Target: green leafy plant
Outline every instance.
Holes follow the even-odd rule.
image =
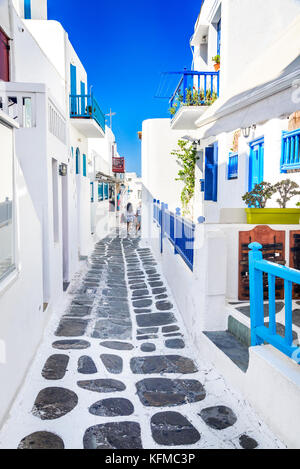
[[[275,191],[278,192],[280,197],[277,200],[278,205],[279,203],[280,208],[286,208],[287,203],[295,196],[300,194],[299,186],[296,182],[289,179],[285,179],[275,184],[274,187]]]
[[[218,53],[216,56],[212,57],[212,61],[217,64],[221,63],[220,62],[220,56]]]
[[[276,191],[275,187],[271,184],[267,182],[263,182],[259,184],[256,184],[252,191],[246,193],[242,198],[246,205],[250,207],[261,208],[265,208],[268,200],[273,196]]]
[[[185,96],[185,101],[183,94],[182,96],[180,89],[177,95],[176,102],[169,109],[171,116],[175,115],[180,106],[184,105],[185,106],[207,106],[211,105],[215,102],[218,97],[216,91],[210,92],[212,91],[207,89],[206,96],[203,89],[197,90],[194,86],[192,90],[190,87],[186,89]]]
[[[176,157],[178,165],[180,166],[180,170],[178,172],[178,178],[176,178],[177,181],[181,181],[184,183],[184,187],[181,193],[182,211],[183,215],[189,215],[191,211],[189,206],[190,202],[194,195],[195,183],[195,169],[196,163],[199,158],[197,156],[197,151],[193,144],[191,145],[186,141],[182,140],[178,140],[178,149],[175,150],[170,154]]]

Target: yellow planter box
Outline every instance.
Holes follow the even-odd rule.
[[[299,224],[300,218],[300,209],[296,208],[288,208],[284,209],[278,208],[247,208],[245,210],[247,214],[247,224],[277,224],[288,225]]]

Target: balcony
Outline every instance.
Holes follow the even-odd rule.
[[[208,107],[214,103],[219,96],[219,72],[214,72],[184,71],[181,75],[179,82],[169,102],[170,106],[169,110],[172,118],[171,125],[172,129],[196,129],[195,121],[205,112]]]
[[[100,138],[105,136],[105,117],[92,93],[91,95],[70,95],[70,117],[72,120],[72,125],[87,138]]]

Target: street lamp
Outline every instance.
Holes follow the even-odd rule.
[[[195,148],[196,149],[200,144],[200,139],[196,139],[192,137],[188,136],[184,136],[182,137],[185,141],[186,140],[192,143]]]

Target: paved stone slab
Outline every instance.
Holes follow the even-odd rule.
[[[50,387],[44,389],[40,391],[35,401],[32,411],[33,414],[43,420],[52,420],[57,419],[65,415],[71,411],[75,408],[78,402],[78,398],[76,394],[71,390],[60,387]]]
[[[179,373],[184,374],[193,373],[197,371],[197,369],[193,361],[189,358],[183,357],[176,355],[158,355],[160,356],[142,357],[135,357],[131,359],[130,363],[131,369],[134,374],[175,373]]]
[[[227,428],[235,424],[237,420],[237,418],[233,411],[229,408],[225,406],[214,406],[216,407],[211,407],[203,409],[199,414],[206,424],[210,427],[217,430],[222,430]]]
[[[84,335],[88,324],[88,321],[83,319],[71,318],[73,319],[63,319],[61,320],[57,329],[55,333],[56,336],[73,337],[79,337]]]
[[[133,298],[138,297],[149,296],[149,291],[145,289],[143,291],[143,289],[141,290],[135,290],[132,292],[132,296]]]
[[[165,378],[148,378],[136,383],[137,393],[143,405],[157,407],[169,406],[169,407],[202,401],[206,397],[206,393],[202,384],[196,380],[173,380]]]
[[[124,391],[126,388],[125,383],[124,385],[121,381],[110,379],[95,379],[97,380],[92,380],[78,381],[77,383],[79,387],[84,389],[87,390],[99,393],[108,393]]]
[[[156,295],[155,298],[157,300],[164,300],[168,299],[168,295],[166,294],[159,294],[161,295]]]
[[[65,315],[65,316],[78,317],[82,317],[87,316],[89,315],[91,311],[91,307],[89,306],[81,306],[73,305]]]
[[[67,366],[69,362],[69,355],[56,354],[51,356],[47,359],[42,371],[42,375],[45,379],[50,380],[59,380],[63,378],[64,377],[67,370]]]
[[[53,348],[64,350],[73,350],[86,349],[90,347],[90,343],[84,340],[78,340],[74,339],[76,340],[63,340],[54,342],[52,345]]]
[[[149,343],[146,343],[142,344],[140,348],[141,348],[141,351],[146,352],[150,352],[148,353],[155,351],[156,349],[156,348],[155,344],[151,343],[147,342]]]
[[[122,372],[123,368],[123,362],[122,358],[116,355],[106,354],[101,354],[100,357],[104,365],[109,372],[114,374],[118,374]]]
[[[84,449],[142,449],[141,432],[140,425],[135,422],[112,422],[94,426],[87,429],[84,435],[83,440]]]
[[[175,412],[162,412],[154,415],[151,419],[151,429],[153,438],[155,442],[161,445],[170,446],[192,445],[200,440],[201,436],[194,426],[183,416],[179,413]]]
[[[150,309],[143,308],[139,309],[134,309],[134,312],[137,314],[144,314],[151,313],[152,310]]]
[[[181,349],[185,348],[185,344],[183,340],[181,339],[169,339],[165,341],[165,345],[167,348],[174,349]]]
[[[131,285],[130,284],[130,289],[133,290],[140,290],[147,289],[147,285],[144,283],[135,283]]]
[[[124,342],[112,341],[108,341],[104,342],[101,342],[100,345],[106,348],[116,350],[120,350],[129,351],[134,349],[134,347],[132,344]]]
[[[89,412],[94,415],[104,417],[109,417],[128,416],[133,414],[134,408],[132,404],[128,399],[122,398],[110,398],[104,399],[99,401],[95,403],[89,408]]]
[[[84,305],[88,306],[92,306],[94,300],[88,295],[79,295],[75,297],[72,302],[72,305],[79,305],[84,306]]]
[[[149,335],[145,335],[137,336],[137,340],[141,341],[142,340],[157,339],[158,337],[158,335],[154,334],[147,334]]]
[[[149,284],[151,287],[163,287],[163,282],[159,281],[150,281]]]
[[[170,326],[166,326],[162,328],[162,332],[165,333],[175,332],[180,330],[180,328],[178,326],[174,325]]]
[[[36,449],[40,450],[49,449],[64,449],[64,443],[62,439],[58,436],[52,433],[44,431],[40,431],[31,434],[22,439],[17,449]]]
[[[160,301],[156,302],[156,308],[160,311],[167,311],[172,309],[173,308],[173,304],[171,302],[167,301]]]
[[[166,325],[176,322],[175,316],[173,314],[169,313],[154,313],[150,314],[146,314],[138,315],[136,317],[137,323],[139,327],[146,327]]]
[[[252,450],[256,448],[257,448],[258,444],[256,440],[252,438],[245,434],[244,434],[240,436],[239,441],[240,445],[243,449]]]
[[[154,327],[150,328],[146,328],[138,329],[137,332],[138,335],[150,334],[154,334],[158,333],[159,329],[158,327]]]
[[[131,325],[126,325],[118,324],[117,322],[110,319],[105,320],[101,320],[97,321],[92,335],[93,338],[104,339],[118,339],[122,340],[131,339],[131,333],[132,329]]]
[[[97,373],[97,368],[94,362],[91,357],[87,356],[83,356],[78,359],[78,372],[82,374],[93,374]]]
[[[133,301],[133,306],[136,308],[146,308],[152,305],[152,299],[145,299],[141,300],[137,300]]]

